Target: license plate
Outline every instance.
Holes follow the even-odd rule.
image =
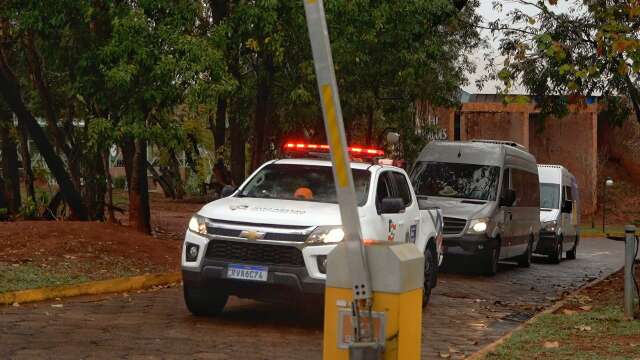
[[[255,281],[259,281],[266,282],[268,278],[268,267],[262,266],[246,265],[230,264],[228,268],[227,275],[228,278]]]

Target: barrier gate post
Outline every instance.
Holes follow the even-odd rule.
[[[402,243],[364,246],[346,141],[343,120],[323,4],[323,0],[303,0],[312,50],[325,127],[333,164],[333,171],[344,234],[344,240],[329,254],[325,298],[325,314],[323,359],[420,359],[424,256],[415,245]]]

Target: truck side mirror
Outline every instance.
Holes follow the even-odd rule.
[[[223,198],[231,196],[235,191],[236,190],[233,186],[229,185],[226,185],[222,188],[221,193],[221,197]]]
[[[403,212],[405,208],[403,200],[400,198],[383,198],[381,202],[381,206],[380,211],[381,214],[397,214]]]
[[[562,210],[561,208],[562,213],[572,213],[573,209],[573,202],[569,200],[564,200],[562,206]]]
[[[516,199],[516,194],[514,190],[512,189],[507,189],[504,195],[503,193],[500,200],[500,206],[505,206],[509,207],[513,205]]]

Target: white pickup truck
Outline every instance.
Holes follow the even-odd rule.
[[[323,294],[326,275],[327,254],[344,238],[330,160],[323,159],[281,159],[267,162],[257,170],[231,195],[207,204],[191,218],[185,237],[181,261],[186,305],[194,315],[215,315],[222,311],[230,295],[267,301],[304,301],[305,296]],[[376,241],[414,242],[425,255],[425,305],[437,280],[437,269],[442,259],[441,244],[442,215],[438,208],[421,208],[405,171],[397,167],[353,161],[351,165],[357,197],[363,238],[365,242]]]

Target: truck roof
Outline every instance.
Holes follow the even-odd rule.
[[[274,163],[281,164],[305,165],[324,166],[332,166],[331,160],[326,159],[319,159],[297,158],[288,158],[286,159],[275,160]],[[396,167],[388,165],[370,164],[372,163],[350,161],[352,169],[372,170],[377,169],[382,167],[387,168],[396,168]]]

